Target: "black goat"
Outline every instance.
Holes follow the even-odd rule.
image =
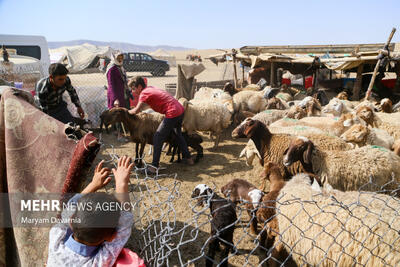
[[[183,132],[182,134],[188,147],[192,147],[197,153],[196,157],[194,161],[195,162],[197,163],[203,156],[203,147],[200,145],[203,141],[202,137],[199,134],[195,133],[189,135],[187,132]],[[174,134],[173,133],[169,140],[170,144],[167,154],[168,154],[172,151],[170,162],[174,162],[175,154],[177,154],[178,160],[177,158],[177,162],[181,162],[181,154],[182,154],[177,141],[176,139],[176,135]]]
[[[220,244],[222,243],[224,247],[221,253],[221,257],[222,261],[219,266],[224,267],[228,267],[228,260],[229,252],[234,249],[233,240],[233,236],[237,219],[235,210],[235,206],[231,201],[221,197],[205,184],[200,184],[195,187],[191,196],[193,198],[197,198],[198,200],[197,204],[202,206],[209,203],[210,211],[212,216],[211,225],[211,237],[209,240],[209,249],[206,255],[206,267],[210,267],[213,266],[213,262],[217,251],[220,251]]]

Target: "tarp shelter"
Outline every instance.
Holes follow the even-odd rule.
[[[153,58],[161,60],[166,60],[170,66],[171,67],[176,67],[176,57],[168,53],[164,50],[163,49],[159,49],[153,52],[149,53]]]
[[[81,71],[91,66],[94,61],[99,58],[102,57],[112,58],[112,54],[117,51],[108,46],[97,46],[90,44],[86,43],[82,45],[61,47],[56,49],[50,49],[50,56],[53,62],[57,62],[61,63],[66,64],[68,69],[72,72],[76,72]]]
[[[179,64],[178,67],[178,75],[177,80],[178,78],[177,88],[175,96],[176,99],[183,97],[189,100],[193,98],[194,96],[194,88],[193,86],[195,81],[194,77],[204,71],[205,69],[204,65],[201,63],[199,64],[189,64],[191,65],[183,64]]]

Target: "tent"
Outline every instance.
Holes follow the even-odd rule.
[[[159,49],[153,52],[149,53],[153,58],[161,60],[166,60],[170,66],[171,67],[176,67],[176,57],[168,53],[162,49]]]
[[[108,46],[97,46],[90,44],[86,43],[82,45],[61,47],[56,49],[50,49],[50,58],[52,59],[52,63],[57,62],[66,64],[68,69],[72,72],[76,72],[81,71],[89,67],[96,67],[97,61],[100,57],[112,58],[112,54],[117,51]]]

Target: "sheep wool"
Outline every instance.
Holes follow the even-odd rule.
[[[332,189],[330,191],[318,189],[314,191],[310,179],[307,175],[301,174],[293,177],[281,190],[276,203],[276,210],[280,236],[275,245],[281,244],[286,251],[291,253],[294,261],[300,266],[352,266],[356,265],[365,266],[400,266],[400,222],[399,218],[400,200],[387,195],[367,192],[344,192]]]

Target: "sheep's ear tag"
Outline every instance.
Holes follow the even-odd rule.
[[[351,119],[347,119],[349,120],[345,120],[343,123],[343,126],[348,127],[352,126],[351,125]]]

